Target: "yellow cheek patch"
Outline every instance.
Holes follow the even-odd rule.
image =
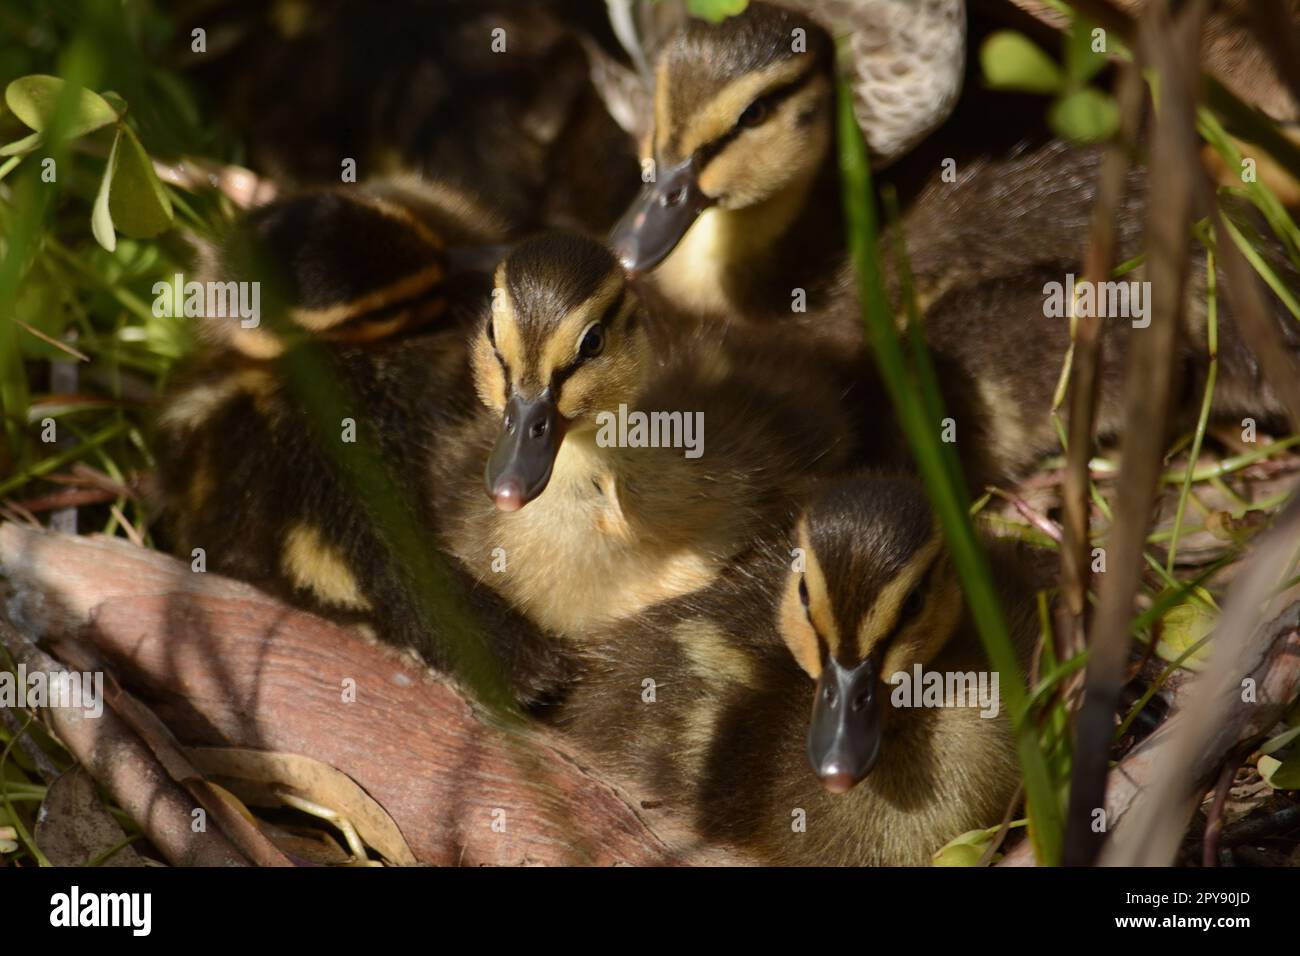
[[[829,140],[829,117],[809,127],[800,126],[796,117],[828,92],[830,86],[822,77],[809,81],[809,86],[778,105],[776,114],[764,124],[748,130],[725,148],[706,165],[699,178],[700,189],[707,195],[747,203],[778,190],[792,182],[801,181],[819,166]],[[818,109],[827,109],[823,103]]]
[[[930,568],[943,543],[941,529],[936,528],[923,546],[916,551],[905,568],[883,587],[868,613],[860,625],[856,636],[859,659],[866,659],[882,641],[887,639],[897,625],[903,606],[912,590]],[[927,594],[927,611],[929,602]]]
[[[365,597],[341,553],[323,540],[318,530],[305,524],[299,524],[290,528],[285,536],[281,558],[281,566],[284,574],[296,587],[308,591],[325,604],[351,610],[370,610],[371,606]]]
[[[682,156],[689,156],[696,150],[723,135],[733,128],[739,115],[757,98],[770,90],[793,81],[808,68],[807,58],[797,56],[791,59],[776,63],[763,70],[741,76],[726,86],[698,111],[686,121],[677,140]]]
[[[557,409],[564,418],[572,421],[585,409],[602,404],[601,397],[602,387],[608,383],[592,369],[580,368],[564,382],[560,389],[557,405]]]
[[[780,605],[778,615],[778,626],[783,640],[800,667],[815,680],[821,675],[821,656],[816,634],[809,621],[798,592],[799,574],[790,574]]]
[[[841,639],[833,611],[833,607],[826,578],[811,544],[806,524],[801,522],[799,529],[799,545],[803,550],[806,566],[804,576],[809,597],[809,612],[816,631],[826,642],[832,657],[838,652],[841,645]]]
[[[804,567],[802,574],[796,570],[789,575],[779,609],[778,622],[782,637],[801,668],[815,679],[820,676],[822,665],[818,634],[824,640],[833,656],[841,643],[832,609],[825,577],[810,543],[806,519],[801,519],[797,529],[797,541],[803,557]],[[801,578],[805,583],[809,597],[809,606],[806,611],[798,591]]]
[[[518,324],[516,306],[508,292],[504,263],[498,266],[495,276],[490,316],[496,348],[516,379],[522,376],[525,370],[525,353],[523,340]]]
[[[895,639],[886,655],[882,668],[882,676],[886,680],[894,673],[911,671],[914,664],[926,665],[941,651],[956,627],[962,611],[962,593],[958,581],[950,574],[943,574],[932,587],[927,599],[925,611],[906,631]]]
[[[479,334],[474,341],[470,354],[475,389],[481,401],[488,407],[498,411],[503,410],[507,400],[505,374],[485,334]]]

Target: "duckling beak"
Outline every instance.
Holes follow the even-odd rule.
[[[824,668],[818,681],[808,741],[808,755],[813,769],[828,791],[846,793],[864,779],[872,769],[878,757],[881,744],[880,696],[876,668],[873,661],[867,660],[847,669],[831,658]]]
[[[530,401],[513,392],[506,405],[502,431],[489,457],[485,473],[487,492],[499,510],[509,512],[517,511],[542,493],[549,482],[554,462],[564,435],[564,418],[559,412],[548,389]]]
[[[609,243],[630,277],[635,277],[654,268],[669,255],[701,212],[714,201],[702,192],[698,184],[696,163],[693,157],[660,173],[656,181],[647,184],[612,231]]]

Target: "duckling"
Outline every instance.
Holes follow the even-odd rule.
[[[658,174],[617,227],[610,242],[631,272],[655,271],[645,280],[671,305],[736,323],[796,326],[810,338],[839,342],[850,365],[864,360],[860,312],[851,266],[846,262],[833,128],[831,38],[810,19],[770,4],[756,3],[719,24],[690,21],[666,43],[658,59],[652,141]],[[1040,108],[976,87],[965,94],[952,119],[886,174],[898,185],[905,205],[897,230],[886,229],[881,249],[890,250],[898,232],[907,248],[929,348],[949,375],[944,381],[954,418],[982,437],[983,478],[1012,478],[1057,446],[1049,413],[1070,337],[1068,321],[1047,316],[1045,287],[1080,272],[1101,152],[1046,139]],[[1217,416],[1276,415],[1283,410],[1233,324],[1230,310],[1220,309],[1220,379],[1213,408]],[[1122,424],[1122,374],[1129,322],[1103,324],[1099,433],[1112,435]],[[1190,393],[1204,373],[1204,261],[1194,263],[1177,385]],[[1141,251],[1146,177],[1135,168],[1118,221],[1117,259],[1131,259]],[[1300,341],[1280,299],[1272,298],[1278,325],[1298,356]],[[902,294],[892,255],[881,262],[895,303]],[[806,31],[806,53],[791,49],[791,30]],[[943,159],[955,160],[956,182],[945,180]],[[1280,256],[1279,267],[1293,280],[1296,272]],[[795,295],[807,311],[792,312]]]
[[[222,322],[222,316],[199,316],[198,339],[209,347],[234,349],[253,359],[270,359],[282,354],[296,337],[310,336],[333,344],[364,344],[429,328],[444,319],[449,302],[484,264],[483,257],[503,247],[509,228],[504,217],[487,203],[449,194],[437,184],[411,177],[398,177],[361,186],[303,191],[251,210],[216,247],[204,248],[198,270],[200,283],[247,283],[258,291],[260,314]]]
[[[656,175],[613,232],[612,243],[629,270],[637,274],[659,266],[656,277],[679,301],[720,314],[790,314],[791,290],[799,287],[815,305],[844,256],[834,156],[834,44],[820,23],[787,7],[758,2],[718,25],[691,19],[663,46],[656,68],[652,134],[647,138]],[[831,16],[838,27],[850,30],[856,111],[879,166],[894,161],[949,115],[961,88],[964,65],[965,18],[962,0],[915,4],[873,0],[850,7],[812,0],[799,5]]]
[[[839,395],[820,371],[795,357],[759,355],[702,338],[671,348],[671,320],[643,309],[613,255],[594,239],[550,232],[516,245],[494,274],[493,307],[472,339],[471,354],[475,386],[485,411],[447,444],[455,453],[437,456],[435,487],[443,492],[437,505],[447,549],[542,628],[580,640],[594,622],[622,617],[655,602],[703,587],[748,544],[788,518],[790,508],[813,476],[841,468],[854,449]]]
[[[631,784],[631,792],[685,825],[696,838],[748,851],[765,863],[791,865],[920,865],[953,836],[1000,820],[1016,790],[1017,764],[1007,715],[995,706],[997,690],[920,484],[909,475],[874,471],[831,480],[816,492],[796,527],[732,566],[707,589],[661,604],[605,629],[578,650],[577,674],[554,718],[564,731]],[[989,552],[1013,638],[1023,661],[1035,641],[1033,558],[1022,545],[990,541]],[[917,670],[988,679],[991,696],[928,707],[905,693]]]
[[[363,626],[389,643],[411,648],[439,668],[450,662],[442,621],[431,620],[421,598],[431,583],[397,551],[391,538],[393,514],[434,550],[437,535],[427,456],[476,411],[469,371],[466,330],[487,290],[488,276],[460,268],[441,237],[491,229],[491,222],[462,221],[455,230],[409,197],[400,203],[361,189],[306,192],[254,211],[204,268],[207,281],[257,281],[263,291],[261,320],[246,327],[238,318],[196,317],[203,346],[167,397],[155,428],[156,480],[163,530],[172,550],[199,569],[235,576],[332,619]],[[452,561],[444,583],[465,598],[512,690],[522,702],[537,702],[563,681],[564,667],[550,640]],[[374,486],[375,472],[387,475],[387,489]],[[303,365],[304,355],[314,355],[317,366]]]

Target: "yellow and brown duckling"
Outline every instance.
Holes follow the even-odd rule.
[[[442,622],[431,618],[423,601],[431,584],[408,549],[394,546],[393,522],[410,529],[419,550],[437,553],[430,458],[477,410],[467,358],[467,330],[486,299],[491,277],[460,268],[440,235],[469,235],[492,224],[466,222],[459,233],[429,224],[438,220],[411,201],[395,202],[367,191],[312,191],[254,211],[205,268],[205,281],[260,282],[259,322],[242,323],[239,317],[195,317],[205,346],[173,387],[158,420],[154,442],[164,535],[174,551],[200,569],[236,576],[332,618],[366,624],[385,641],[412,648],[439,667],[448,664]],[[517,695],[526,701],[544,696],[564,670],[549,641],[451,561],[446,583],[462,595],[483,623],[491,648]]]
[[[796,357],[767,358],[700,339],[698,346],[670,348],[659,324],[666,319],[643,309],[613,255],[594,240],[553,232],[519,244],[496,271],[493,303],[472,343],[475,385],[485,408],[474,425],[448,442],[449,455],[438,455],[438,487],[448,495],[437,505],[447,547],[478,576],[541,626],[579,638],[596,622],[625,616],[647,605],[706,585],[740,550],[781,524],[812,477],[841,468],[853,445],[835,391],[820,386],[826,377]]]
[[[611,770],[630,781],[633,794],[688,828],[693,837],[751,852],[763,861],[778,864],[915,865],[928,863],[938,847],[965,831],[998,823],[1016,792],[1018,769],[1007,715],[994,707],[997,690],[923,492],[915,479],[870,472],[831,482],[816,496],[792,536],[731,569],[708,589],[655,607],[603,631],[581,650],[578,675],[556,717],[563,728]],[[1019,545],[991,544],[990,555],[1014,640],[1025,660],[1035,639],[1033,563]],[[924,706],[919,688],[909,700],[900,695],[919,667],[929,674],[960,675],[988,692],[944,706]]]
[[[657,173],[610,240],[632,272],[654,270],[647,282],[674,307],[738,322],[773,319],[763,325],[798,326],[810,339],[843,342],[847,365],[860,364],[861,321],[855,283],[847,263],[834,146],[831,38],[812,19],[771,4],[757,3],[717,25],[691,20],[669,39],[658,57],[651,143]],[[1049,140],[1039,108],[969,83],[952,119],[888,172],[903,201],[901,228],[929,346],[941,368],[961,447],[980,464],[976,482],[1013,476],[1058,446],[1049,412],[1071,336],[1067,319],[1047,314],[1047,287],[1083,273],[1081,255],[1096,194],[1101,151]],[[1235,329],[1229,309],[1220,307],[1220,380],[1213,410],[1226,418],[1277,414],[1281,409]],[[1194,263],[1178,380],[1192,409],[1206,363],[1204,259]],[[1121,426],[1123,366],[1131,314],[1104,322],[1100,433]],[[1119,218],[1117,259],[1130,259],[1141,252],[1145,197],[1144,175],[1133,170]],[[1271,299],[1279,326],[1300,354],[1300,338],[1279,299]],[[913,77],[942,79],[952,57],[924,65]],[[896,302],[901,295],[890,254],[882,264]],[[807,46],[794,49],[789,39],[796,28],[807,32]],[[938,109],[923,126],[927,131],[947,113]],[[1279,256],[1278,267],[1293,280],[1296,272]],[[800,294],[806,313],[792,310],[793,297]],[[891,249],[890,229],[881,248]],[[1142,280],[1141,269],[1124,280]]]
[[[252,359],[274,359],[305,336],[336,345],[361,345],[436,327],[447,320],[448,305],[461,293],[468,275],[491,267],[482,254],[502,248],[508,231],[503,218],[485,204],[448,194],[437,185],[407,178],[354,187],[305,191],[251,210],[223,239],[219,246],[205,251],[197,277],[201,284],[235,288],[231,283],[257,289],[258,316],[206,316],[206,301],[199,302],[196,323],[199,340],[210,347],[229,348]]]
[[[653,102],[641,106],[652,118],[643,148],[656,174],[613,232],[612,243],[631,273],[657,269],[656,280],[680,304],[733,318],[791,314],[791,291],[799,287],[816,310],[843,259],[843,236],[834,152],[835,47],[825,24],[849,38],[844,50],[859,120],[878,166],[901,157],[951,113],[964,77],[965,13],[963,0],[916,4],[874,0],[853,4],[807,0],[789,6],[757,2],[719,24],[689,19],[666,42],[657,57]]]

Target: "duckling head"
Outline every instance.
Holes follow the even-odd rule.
[[[876,763],[891,715],[887,690],[890,676],[929,663],[953,635],[961,615],[961,591],[942,544],[942,535],[919,484],[908,478],[876,477],[841,480],[825,488],[807,509],[797,529],[804,560],[787,578],[779,606],[778,624],[781,635],[801,668],[817,682],[807,748],[810,762],[827,790],[846,792],[866,777]]]
[[[649,349],[637,302],[614,256],[598,242],[568,233],[548,233],[526,240],[515,247],[495,272],[491,312],[473,340],[471,354],[476,391],[485,405],[502,415],[500,435],[489,457],[485,477],[488,494],[501,511],[516,511],[544,492],[563,442],[597,429],[597,413],[633,402],[641,389],[648,364]]]
[[[654,129],[650,144],[656,174],[613,231],[611,243],[626,268],[633,275],[653,269],[672,251],[702,212],[714,206],[724,210],[758,209],[769,204],[774,211],[797,209],[826,157],[832,140],[832,46],[829,35],[809,19],[786,9],[755,1],[740,14],[715,24],[695,19],[673,36],[659,56],[655,74]]]

